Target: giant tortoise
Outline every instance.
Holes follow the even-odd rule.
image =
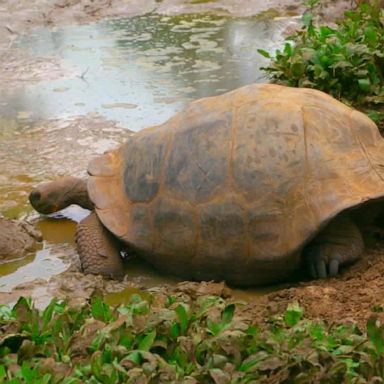
[[[375,124],[366,116],[317,90],[292,88],[269,84],[253,84],[224,94],[195,101],[164,124],[146,129],[136,134],[120,147],[92,160],[89,165],[87,182],[70,176],[42,185],[30,193],[30,200],[35,209],[42,213],[50,213],[73,203],[91,209],[92,213],[79,224],[77,230],[77,244],[83,272],[116,276],[122,272],[121,246],[138,254],[156,268],[182,278],[198,280],[224,280],[230,284],[243,286],[264,284],[287,280],[305,261],[313,277],[336,276],[340,266],[356,260],[363,253],[363,239],[354,219],[368,216],[364,212],[377,212],[369,206],[384,196],[384,143]]]

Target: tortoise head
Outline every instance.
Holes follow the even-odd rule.
[[[65,176],[57,180],[39,185],[29,194],[29,200],[32,206],[40,213],[47,214],[58,211],[72,204],[77,204],[90,209],[89,204],[91,204],[88,197],[86,183],[84,180],[70,176]]]

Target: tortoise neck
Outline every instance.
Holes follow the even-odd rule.
[[[86,209],[92,210],[94,209],[94,205],[92,201],[90,199],[88,193],[87,187],[87,183],[86,179],[74,178],[74,182],[71,187],[70,194],[70,200],[68,205],[72,204],[76,204]]]

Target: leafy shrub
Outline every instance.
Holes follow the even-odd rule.
[[[360,4],[357,9],[345,13],[345,18],[337,22],[335,27],[323,25],[319,26],[315,25],[312,12],[305,13],[302,20],[304,26],[301,30],[286,38],[284,49],[276,51],[274,56],[263,50],[258,50],[262,55],[271,59],[269,66],[262,68],[275,82],[282,83],[290,86],[315,88],[326,92],[339,99],[353,103],[377,103],[384,104],[384,12],[378,5]],[[319,0],[312,0],[310,5],[314,6]]]
[[[171,296],[163,304],[155,306],[138,296],[133,296],[131,302],[118,308],[109,307],[102,299],[95,297],[82,308],[71,308],[63,301],[53,300],[43,312],[35,309],[29,299],[21,298],[14,307],[0,306],[0,383],[18,384],[137,383],[236,384],[251,383],[380,383],[384,374],[384,328],[374,316],[368,320],[366,335],[354,326],[334,325],[308,321],[303,316],[303,310],[294,302],[285,313],[270,320],[268,329],[260,329],[247,318],[241,317],[237,312],[237,305],[214,296],[204,296],[195,300],[182,296]]]

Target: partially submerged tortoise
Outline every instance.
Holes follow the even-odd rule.
[[[36,242],[42,241],[42,234],[31,224],[25,221],[11,220],[0,216],[0,261],[7,261],[20,258],[33,251],[36,249]]]
[[[350,214],[351,208],[360,208],[356,217],[363,217],[371,202],[384,197],[384,143],[375,124],[366,116],[317,90],[292,88],[268,84],[254,84],[214,97],[197,100],[165,123],[139,132],[118,148],[91,161],[88,168],[88,181],[68,177],[40,186],[30,194],[30,201],[38,212],[49,213],[74,203],[94,211],[78,225],[76,238],[83,272],[116,276],[123,272],[119,248],[123,246],[138,253],[158,269],[183,278],[199,280],[224,280],[230,284],[243,286],[273,283],[290,278],[304,259],[313,277],[336,276],[340,265],[349,263],[359,258],[363,251],[363,239]]]

